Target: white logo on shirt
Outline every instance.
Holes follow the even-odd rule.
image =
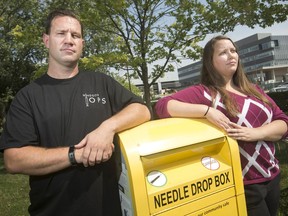
[[[83,96],[85,99],[86,108],[87,106],[88,108],[90,104],[100,103],[101,104],[106,104],[106,98],[101,98],[99,94],[85,94],[87,93],[83,94]]]

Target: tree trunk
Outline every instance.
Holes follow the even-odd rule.
[[[141,77],[142,79],[144,91],[144,95],[143,98],[147,106],[151,112],[151,114],[153,114],[152,111],[153,112],[152,108],[151,99],[150,86],[148,76],[148,68],[145,64],[141,69],[142,69],[142,77]]]

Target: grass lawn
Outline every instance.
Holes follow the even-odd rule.
[[[29,205],[29,200],[28,196],[29,192],[29,188],[28,177],[23,175],[13,175],[6,173],[3,164],[3,158],[0,152],[0,216],[28,216],[28,212],[27,209]],[[288,216],[288,154],[288,143],[282,142],[276,143],[276,157],[279,159],[282,172],[281,181],[281,190],[280,211],[278,216]]]
[[[276,156],[280,162],[281,174],[281,183],[280,181],[281,192],[279,212],[278,216],[288,216],[288,142],[278,142],[275,147],[276,147]]]
[[[0,215],[3,216],[27,216],[29,215],[27,209],[29,205],[29,198],[28,196],[29,192],[29,188],[28,177],[24,175],[13,175],[6,173],[6,172],[3,165],[3,158],[1,152],[0,155]]]

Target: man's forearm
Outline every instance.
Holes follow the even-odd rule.
[[[107,125],[114,130],[115,133],[128,129],[141,124],[151,119],[151,115],[149,110],[146,106],[139,103],[132,103],[126,107],[118,113],[102,123],[106,125]]]
[[[70,166],[70,163],[68,157],[68,147],[51,148],[51,149],[39,147],[31,146],[26,146],[19,148],[9,148],[4,151],[4,160],[5,166],[8,172],[13,174],[20,173],[18,174],[37,175],[43,175],[52,173],[61,170]]]

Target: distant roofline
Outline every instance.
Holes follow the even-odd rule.
[[[288,64],[284,65],[280,65],[270,66],[265,66],[261,68],[263,69],[272,69],[276,68],[274,69],[279,68],[288,68]]]
[[[272,33],[258,33],[254,34],[245,38],[242,39],[235,42],[238,45],[236,46],[241,46],[245,44],[260,40],[264,38],[266,38],[272,36]]]

